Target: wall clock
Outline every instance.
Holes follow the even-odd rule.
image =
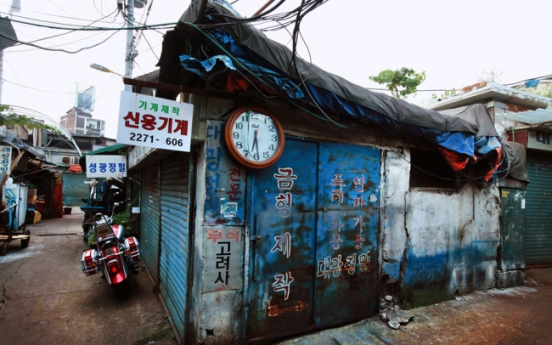
[[[263,169],[275,163],[279,158],[283,151],[285,142],[283,128],[276,118],[270,113],[264,109],[257,107],[240,107],[231,113],[225,127],[225,142],[232,156],[241,164],[249,168],[258,169]]]

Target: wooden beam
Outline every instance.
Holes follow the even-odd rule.
[[[130,85],[138,87],[145,87],[170,91],[174,91],[178,93],[182,92],[192,94],[208,97],[213,97],[236,100],[247,100],[252,98],[252,96],[246,96],[235,93],[231,93],[222,91],[208,90],[200,89],[177,85],[167,84],[147,81],[127,78],[123,79],[125,85]]]

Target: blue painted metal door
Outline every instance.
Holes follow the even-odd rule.
[[[341,323],[355,321],[375,314],[376,308],[377,262],[377,238],[380,168],[380,151],[374,148],[334,143],[321,143],[319,157],[318,218],[316,246],[315,322],[317,329]]]
[[[248,185],[250,192],[250,210],[249,223],[252,237],[249,300],[248,340],[254,340],[278,337],[353,321],[373,315],[376,309],[377,249],[377,234],[379,191],[380,151],[374,148],[332,143],[314,143],[287,139],[284,153],[278,162],[269,168],[252,172]]]
[[[315,251],[314,244],[316,220],[317,144],[313,143],[287,140],[285,151],[277,163],[265,169],[253,171],[251,182],[250,216],[251,232],[253,239],[251,246],[251,266],[250,273],[248,338],[251,340],[281,336],[294,333],[312,326],[312,292],[314,285],[314,265]]]

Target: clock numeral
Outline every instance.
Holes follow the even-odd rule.
[[[240,137],[239,133],[237,132],[233,132],[232,134],[234,139],[239,139]]]
[[[270,132],[275,132],[275,126],[273,125],[269,125],[268,127]]]
[[[259,159],[259,153],[255,153],[254,155],[253,153],[253,158],[258,161]]]
[[[267,151],[263,152],[263,158],[267,159],[271,156],[269,156],[269,153],[270,152]]]
[[[243,129],[243,123],[239,122],[235,124],[235,128],[238,129]]]
[[[243,147],[243,146],[242,142],[237,142],[235,143],[236,147],[237,148],[241,150]]]
[[[249,155],[249,151],[247,150],[245,150],[243,151],[244,157],[247,157]]]
[[[278,136],[276,135],[272,135],[271,137],[271,141],[273,142],[277,142],[278,140]]]
[[[273,151],[275,150],[274,144],[271,144],[269,147],[270,150]]]

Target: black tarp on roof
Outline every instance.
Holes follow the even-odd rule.
[[[343,78],[323,70],[315,65],[293,56],[292,52],[285,46],[268,38],[251,24],[236,22],[235,18],[241,18],[227,3],[223,5],[208,1],[204,12],[200,13],[201,9],[198,2],[193,2],[180,19],[178,26],[187,28],[188,32],[196,30],[215,44],[211,51],[203,56],[206,61],[196,61],[190,56],[186,56],[191,48],[173,31],[168,32],[163,43],[163,51],[159,65],[161,79],[168,73],[174,73],[175,66],[165,63],[177,54],[182,62],[186,59],[191,60],[192,68],[182,63],[183,68],[204,77],[207,73],[197,73],[196,66],[204,66],[209,58],[217,63],[224,60],[229,72],[238,69],[231,64],[241,65],[240,61],[244,61],[265,70],[273,71],[284,80],[292,80],[305,91],[305,101],[317,104],[335,113],[349,115],[362,123],[375,125],[394,133],[422,137],[440,148],[449,151],[449,157],[445,157],[454,169],[450,153],[465,157],[466,162],[477,157],[475,161],[480,162],[483,157],[496,150],[499,157],[502,147],[493,123],[485,106],[478,104],[440,112],[423,108],[381,93],[374,92],[350,82]],[[231,59],[218,59],[222,52]],[[290,68],[290,61],[295,61],[297,69]],[[205,26],[194,24],[208,22]],[[232,23],[232,25],[212,25]]]
[[[479,107],[472,109],[463,109],[464,115],[468,113],[471,116],[450,116],[452,112],[445,114],[417,106],[403,100],[394,98],[385,94],[373,92],[365,88],[352,83],[341,77],[323,70],[315,65],[296,57],[298,71],[302,76],[297,75],[295,70],[290,70],[289,65],[292,60],[292,52],[285,46],[270,39],[250,24],[236,24],[223,27],[239,44],[246,47],[267,61],[280,71],[284,71],[292,77],[329,91],[343,98],[368,108],[400,122],[445,131],[458,131],[491,136],[497,136],[494,126],[486,110]],[[193,3],[181,17],[180,22],[196,23],[198,19],[200,7],[197,3]],[[236,16],[233,12],[226,7],[216,3],[207,2],[206,13],[219,13],[229,16]],[[216,17],[220,21],[232,21],[223,17]]]

